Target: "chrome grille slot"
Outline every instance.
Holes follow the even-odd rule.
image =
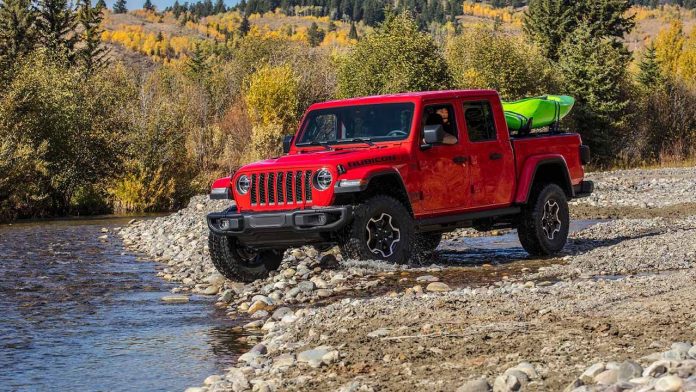
[[[257,204],[257,184],[256,179],[257,181],[257,175],[252,173],[251,178],[251,191],[250,189],[251,204],[253,205]]]
[[[304,185],[305,197],[305,201],[311,201],[312,199],[311,179],[312,173],[309,169],[305,173]]]
[[[284,203],[284,194],[283,190],[284,180],[283,182],[284,176],[284,172],[279,172],[276,178],[277,200],[278,204]]]
[[[268,200],[269,204],[274,204],[275,202],[275,173],[269,173],[268,176]]]
[[[293,172],[288,171],[286,177],[286,191],[287,203],[291,203],[294,201],[293,182]]]
[[[303,174],[300,170],[296,172],[295,181],[295,188],[296,202],[301,202],[303,199],[302,180]]]
[[[261,173],[260,175],[259,173],[259,203],[262,204],[266,204],[267,202],[266,195],[267,197],[266,190],[266,175],[265,173]]]

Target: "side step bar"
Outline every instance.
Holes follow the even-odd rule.
[[[438,217],[419,219],[415,221],[417,231],[433,231],[444,228],[453,228],[466,227],[476,220],[490,218],[494,218],[519,214],[521,211],[521,207],[510,207],[506,208],[474,212]]]

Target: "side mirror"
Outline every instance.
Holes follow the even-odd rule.
[[[440,123],[436,125],[426,125],[424,128],[424,142],[429,145],[441,143],[444,141],[445,136],[445,132],[443,127]]]
[[[283,147],[283,153],[285,154],[289,153],[294,136],[292,135],[285,135],[283,139],[283,144],[282,149]]]

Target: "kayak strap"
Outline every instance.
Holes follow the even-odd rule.
[[[520,128],[518,130],[519,133],[525,135],[530,133],[532,127],[533,119],[534,118],[529,118],[519,113],[511,111],[504,111],[505,114],[508,114],[517,117],[521,124]]]

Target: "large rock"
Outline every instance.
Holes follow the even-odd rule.
[[[472,380],[466,382],[458,388],[457,388],[456,392],[487,392],[491,391],[491,386],[485,378],[478,379]]]
[[[304,351],[298,354],[297,359],[297,363],[305,363],[314,368],[319,367],[323,364],[327,364],[332,362],[337,359],[337,351],[333,350],[332,346],[321,346],[314,349]]]
[[[429,283],[426,287],[426,290],[432,292],[443,292],[450,291],[451,289],[448,285],[442,282],[431,282],[433,283]]]

